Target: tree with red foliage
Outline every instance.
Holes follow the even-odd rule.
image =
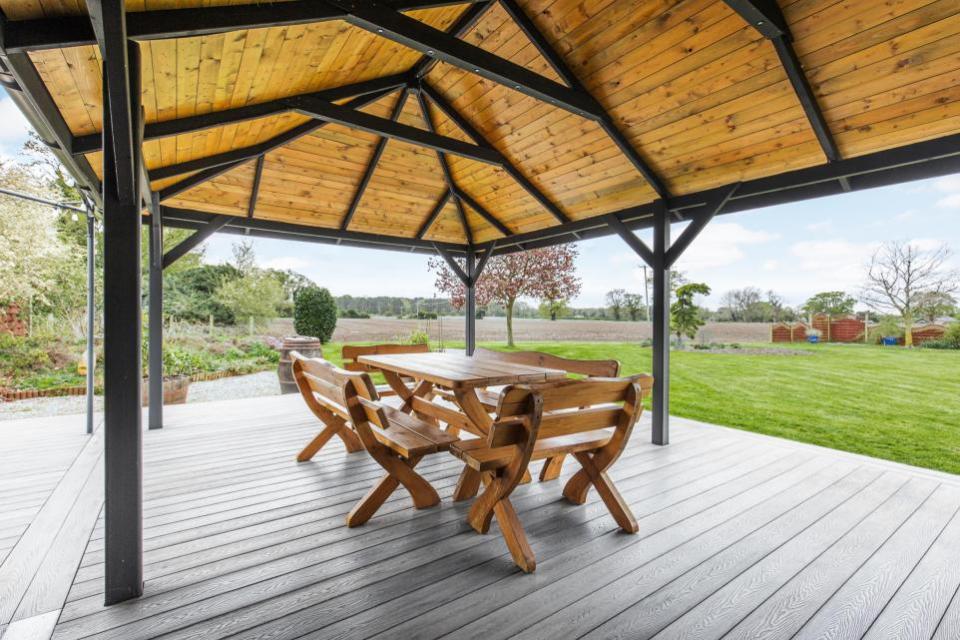
[[[520,297],[528,297],[553,303],[571,298],[579,294],[582,283],[576,275],[577,248],[570,244],[491,257],[476,286],[476,300],[479,307],[492,302],[503,304],[506,312],[508,346],[514,347],[512,316],[515,303]],[[457,309],[462,309],[466,301],[466,290],[464,285],[444,261],[438,258],[431,258],[428,267],[437,274],[435,285],[440,292],[450,296],[451,304]]]

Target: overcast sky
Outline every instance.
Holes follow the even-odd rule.
[[[676,264],[691,280],[706,282],[714,291],[705,304],[716,307],[722,294],[730,289],[751,286],[774,290],[792,305],[798,305],[816,291],[845,290],[854,293],[862,283],[865,263],[878,244],[886,240],[908,240],[933,247],[944,241],[960,253],[960,175],[717,217]],[[293,269],[306,275],[335,294],[434,296],[433,277],[426,270],[426,257],[408,254],[283,241],[257,239],[254,246],[261,266]],[[606,292],[617,287],[642,292],[643,278],[639,260],[617,237],[581,242],[578,270],[583,282],[582,294],[573,302],[575,306],[600,306]],[[15,156],[26,138],[27,123],[6,94],[0,102],[0,156]],[[213,263],[229,259],[233,237],[220,235],[207,241],[206,258]],[[682,231],[678,224],[673,229],[674,238]],[[960,259],[954,256],[954,266],[960,267]]]

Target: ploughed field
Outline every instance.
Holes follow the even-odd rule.
[[[641,341],[651,337],[651,325],[646,322],[622,322],[591,320],[574,320],[514,319],[514,335],[516,341],[609,342]],[[387,341],[406,336],[418,329],[428,331],[432,342],[464,341],[464,318],[454,316],[436,320],[413,320],[378,317],[367,319],[339,318],[333,338],[335,342],[366,342]],[[767,342],[770,338],[770,325],[763,323],[709,323],[702,331],[702,339],[708,342]],[[494,342],[506,340],[506,320],[500,316],[477,321],[478,341]],[[292,320],[277,320],[269,329],[274,335],[289,335],[293,333]]]

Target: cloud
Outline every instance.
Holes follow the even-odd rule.
[[[0,100],[0,149],[4,155],[13,156],[17,155],[26,141],[31,128],[23,115],[9,96],[5,95]]]
[[[941,198],[936,201],[936,206],[940,208],[960,209],[960,193],[952,194],[945,197]]]
[[[917,216],[919,212],[914,209],[910,209],[902,212],[894,216],[894,220],[898,221],[903,222],[914,220]]]
[[[761,268],[765,271],[776,271],[780,265],[779,261],[770,259],[772,260],[767,260],[763,263]]]
[[[862,281],[865,265],[877,247],[877,243],[857,243],[839,240],[805,241],[794,243],[790,248],[790,253],[796,258],[795,263],[796,268],[809,274],[804,279],[813,283],[822,283],[814,287],[826,290],[834,288],[841,289],[855,286]]]
[[[951,175],[939,179],[934,182],[935,189],[941,192],[948,193],[955,193],[960,192],[960,175]]]
[[[678,267],[691,270],[710,269],[732,265],[746,258],[744,247],[764,244],[779,239],[778,234],[750,229],[738,223],[720,223],[714,222],[697,238],[679,260]],[[680,236],[678,230],[676,237]]]

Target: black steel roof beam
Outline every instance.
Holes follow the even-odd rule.
[[[474,271],[471,275],[472,280],[475,285],[478,282],[484,271],[487,263],[494,253],[496,249],[497,240],[493,240],[485,249],[481,258],[475,266]]]
[[[468,245],[473,245],[473,236],[459,192],[458,188],[452,175],[446,155],[442,151],[437,151],[437,157],[449,192],[453,194],[458,215]],[[435,133],[436,129],[432,117],[430,113],[423,93],[418,91],[417,98],[423,119],[429,131]]]
[[[447,189],[437,202],[424,222],[418,230],[415,237],[420,240],[433,225],[448,202],[452,195],[449,189]]]
[[[343,12],[327,4],[310,0],[293,0],[288,2],[202,7],[131,12],[127,16],[127,35],[131,38],[141,40],[181,38],[215,34],[239,30],[307,24],[343,19]],[[23,52],[96,44],[96,36],[87,16],[62,16],[11,22],[7,35],[12,51]],[[385,5],[396,11],[404,11],[474,2],[479,0],[384,0]]]
[[[103,73],[108,79],[105,98],[110,106],[104,111],[109,113],[111,137],[114,142],[113,153],[117,193],[113,196],[122,203],[134,201],[134,193],[140,177],[135,165],[135,142],[138,133],[134,128],[134,119],[131,109],[131,93],[130,88],[126,25],[123,10],[116,11],[105,8],[100,0],[86,0],[89,17],[103,59]]]
[[[292,109],[307,116],[357,129],[420,146],[431,148],[485,163],[498,165],[501,161],[500,154],[493,149],[463,142],[459,140],[442,136],[383,118],[375,116],[327,101],[311,98],[300,97],[286,100]]]
[[[463,267],[458,263],[449,252],[437,245],[435,248],[437,253],[441,256],[464,286],[469,287],[472,285],[472,280],[471,276],[467,274]]]
[[[370,160],[352,198],[349,206],[340,226],[341,230],[345,230],[349,227],[367,187],[376,169],[388,141],[387,137],[381,137],[377,143]],[[397,121],[406,103],[409,92],[405,89],[400,92],[390,118],[393,122]]]
[[[426,82],[422,81],[419,86],[420,90],[459,128],[476,143],[492,147],[488,140],[448,102],[442,95]],[[569,219],[556,204],[555,204],[514,166],[506,157],[501,154],[503,168],[523,189],[561,223],[570,221]]]
[[[601,127],[649,184],[660,198],[669,198],[671,194],[667,185],[633,144],[629,141],[603,106],[592,95],[579,79],[559,53],[552,46],[515,0],[498,0],[507,12],[561,78],[574,90],[581,94],[589,96],[594,105],[595,118]]]
[[[467,31],[473,28],[494,3],[493,0],[486,0],[476,3],[466,9],[456,21],[449,27],[447,32],[454,36],[459,38],[465,35]],[[437,58],[424,54],[411,68],[409,72],[412,78],[417,79],[425,76],[438,62]]]
[[[200,184],[214,179],[243,164],[248,159],[244,158],[202,170],[186,178],[159,190],[158,194],[161,201],[174,197]]]
[[[297,126],[264,142],[201,158],[176,164],[153,169],[150,173],[151,180],[156,180],[192,172],[210,169],[220,166],[248,160],[267,153],[302,136],[307,135],[328,124],[322,121],[310,121]],[[380,92],[359,97],[352,100],[345,104],[345,108],[358,108],[372,103],[390,93],[391,88]]]
[[[654,256],[653,252],[647,244],[630,230],[616,214],[608,214],[605,218],[610,229],[621,237],[628,246],[649,266],[654,265]]]
[[[211,128],[244,122],[254,119],[286,113],[291,109],[284,98],[261,103],[166,121],[147,124],[144,130],[144,139],[148,140],[200,131]],[[381,96],[384,90],[393,90],[406,84],[406,77],[403,73],[308,93],[301,97],[313,97],[330,101],[373,94]],[[72,151],[76,154],[90,153],[102,149],[102,135],[97,133],[77,137],[73,140]]]
[[[208,222],[203,228],[199,229],[166,252],[163,256],[162,264],[163,268],[167,268],[190,251],[195,248],[215,233],[227,225],[235,217],[227,215],[219,215]]]
[[[218,230],[224,233],[290,240],[307,241],[348,246],[418,252],[432,255],[436,253],[435,246],[439,246],[454,254],[464,254],[468,248],[464,245],[445,242],[435,242],[414,238],[406,238],[352,231],[343,231],[337,228],[321,228],[292,223],[281,222],[235,216],[230,218],[229,225]],[[201,229],[218,216],[214,214],[175,207],[162,206],[164,225],[177,228]],[[149,224],[149,216],[143,216],[144,224]]]
[[[786,74],[823,151],[828,161],[833,162],[841,159],[841,154],[811,86],[792,44],[792,37],[786,20],[776,0],[725,0],[727,5],[735,11],[762,35],[771,41]]]
[[[459,199],[469,206],[488,222],[492,226],[505,236],[513,236],[514,234],[504,223],[494,216],[471,196],[458,187],[454,192]]]
[[[595,101],[588,95],[565,86],[447,33],[403,14],[382,4],[357,0],[327,0],[332,4],[340,8],[347,14],[345,20],[349,23],[456,66],[540,100],[550,103],[586,118],[595,120],[601,117]]]
[[[258,157],[255,168],[254,177],[247,209],[247,218],[253,218],[255,213],[256,204],[259,196],[259,192],[265,160],[265,156],[263,155]]]
[[[726,4],[765,37],[771,39],[783,36],[789,36],[789,27],[776,0],[725,0]]]
[[[719,215],[740,186],[738,182],[718,194],[708,203],[704,206],[703,211],[692,217],[690,223],[670,246],[666,253],[665,259],[666,267],[671,268],[716,215]]]
[[[7,52],[4,41],[6,20],[0,12],[0,68],[10,76],[19,89],[7,88],[7,93],[27,119],[42,141],[78,181],[78,187],[98,206],[102,204],[100,181],[86,158],[72,156],[73,135],[28,54]]]

